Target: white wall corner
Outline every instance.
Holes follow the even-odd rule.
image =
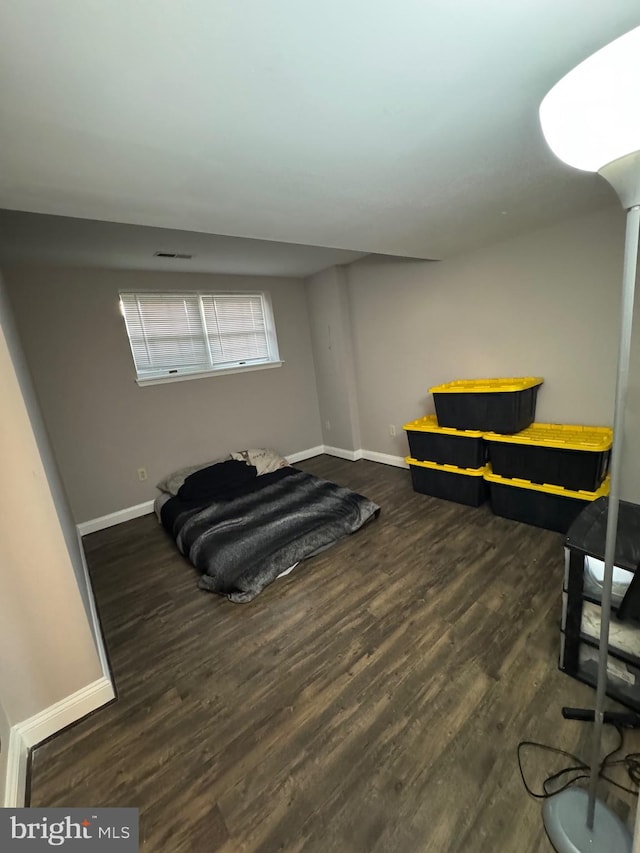
[[[97,649],[104,677],[111,681],[111,673],[100,622],[87,563],[81,535],[79,530],[76,526],[78,545],[88,600],[93,639]]]
[[[15,725],[11,731],[7,748],[7,759],[3,801],[1,805],[5,808],[18,808],[24,806],[25,799],[29,751],[17,727]]]
[[[80,523],[76,526],[81,537],[100,530],[149,514],[153,513],[154,503],[153,499],[143,503],[114,512],[107,515]]]
[[[409,465],[405,462],[405,458],[401,456],[396,456],[375,451],[362,450],[362,457],[363,459],[401,468],[408,469]]]
[[[350,450],[324,445],[324,453],[339,458],[351,461],[357,461],[363,458],[363,451],[361,449],[355,450]]]
[[[14,726],[18,731],[27,748],[32,748],[54,734],[111,701],[115,698],[115,691],[113,685],[107,677],[102,677],[28,719]]]
[[[325,451],[323,444],[309,449],[286,455],[285,458],[291,464],[323,454]]]
[[[13,726],[11,730],[8,748],[4,800],[4,807],[15,808],[24,807],[26,788],[29,751],[41,742],[109,702],[115,698],[115,690],[110,680],[103,677],[90,684],[26,720]]]

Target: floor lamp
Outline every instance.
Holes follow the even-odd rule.
[[[622,306],[615,399],[614,434],[611,458],[611,477],[605,545],[605,562],[598,672],[589,789],[570,788],[546,800],[543,810],[544,827],[557,853],[626,853],[632,849],[631,835],[622,822],[596,796],[598,782],[607,673],[608,640],[622,463],[621,458],[630,355],[631,335],[640,221],[640,31],[638,27],[602,48],[571,71],[552,88],[540,105],[540,120],[547,143],[559,159],[576,168],[601,174],[614,188],[627,212],[622,292]],[[637,819],[635,851],[640,851],[640,831]]]

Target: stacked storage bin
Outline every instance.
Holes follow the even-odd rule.
[[[408,459],[415,491],[474,505],[481,503],[489,492],[493,512],[498,515],[564,533],[583,508],[608,492],[607,474],[612,437],[610,428],[534,423],[538,389],[544,380],[539,377],[460,380],[431,388],[437,416],[429,416],[405,425],[411,451]]]
[[[440,425],[435,415],[430,415],[404,425],[408,440],[411,454],[406,460],[410,467],[414,491],[472,506],[478,506],[486,500],[487,486],[484,477],[486,473],[486,449],[480,430],[460,430]]]
[[[459,380],[433,387],[429,389],[433,395],[438,421],[441,425],[461,429],[469,429],[502,433],[515,433],[527,427],[534,421],[538,388],[544,381],[539,377],[525,377],[523,378],[510,378]]]
[[[613,435],[611,428],[534,423],[515,435],[501,435],[495,432],[485,433],[491,467],[485,476],[490,486],[492,510],[499,515],[560,532],[565,533],[584,507],[609,492],[609,483],[607,475]]]
[[[543,379],[528,377],[523,379],[494,379],[460,380],[429,388],[433,394],[436,414],[405,425],[412,455],[405,460],[409,464],[415,491],[476,506],[486,500],[488,489],[486,478],[489,471],[486,465],[486,447],[483,437],[483,431],[514,432],[527,426],[534,420],[537,391]]]

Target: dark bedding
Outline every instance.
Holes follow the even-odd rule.
[[[208,501],[204,506],[202,500],[183,501],[178,497],[166,501],[161,511],[162,523],[175,540],[180,551],[201,573],[200,588],[225,595],[234,602],[249,602],[281,573],[299,561],[319,553],[379,514],[379,507],[368,498],[290,466],[252,479],[235,488],[233,499]]]
[[[232,459],[211,465],[197,471],[186,477],[185,481],[178,491],[177,497],[184,501],[194,501],[207,502],[217,500],[230,500],[242,493],[243,488],[256,479],[258,469],[243,462]]]

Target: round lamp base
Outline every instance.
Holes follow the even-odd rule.
[[[557,853],[622,853],[632,853],[632,838],[631,834],[620,818],[611,811],[600,800],[596,799],[593,830],[588,829],[586,821],[587,816],[588,794],[586,790],[579,788],[570,788],[546,800],[543,807],[543,821],[548,837]]]

